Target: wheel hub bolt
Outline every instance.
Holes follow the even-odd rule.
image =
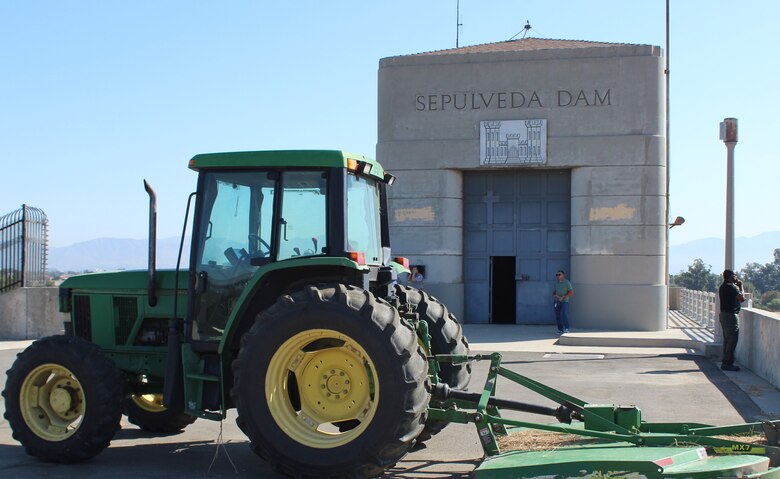
[[[325,390],[326,394],[326,397],[331,397],[335,395],[335,399],[340,399],[345,396],[350,392],[350,383],[349,377],[343,370],[337,369],[330,369],[330,375],[324,375],[320,384],[320,389]]]

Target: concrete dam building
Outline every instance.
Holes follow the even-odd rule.
[[[576,292],[571,302],[572,326],[580,329],[659,330],[666,328],[666,179],[663,52],[656,46],[530,38],[384,59],[380,60],[377,159],[399,179],[389,191],[393,252],[409,257],[412,264],[424,267],[424,289],[443,301],[457,317],[469,323],[554,324],[551,292],[556,270],[564,269]]]

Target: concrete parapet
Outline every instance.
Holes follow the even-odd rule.
[[[35,339],[63,332],[63,322],[69,319],[67,315],[59,312],[58,287],[43,288],[19,288],[0,294],[0,339],[7,340],[16,340]]]
[[[778,338],[780,338],[780,314],[750,308],[742,310],[739,315],[740,325],[740,335],[736,351],[736,359],[738,363],[746,367],[770,383],[776,388],[780,388],[780,348],[778,348]]]

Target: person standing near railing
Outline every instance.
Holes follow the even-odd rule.
[[[723,331],[723,354],[721,366],[721,370],[732,371],[740,371],[739,366],[734,365],[734,354],[738,340],[739,334],[739,326],[738,315],[741,308],[741,302],[745,299],[743,294],[742,283],[731,269],[726,269],[723,273],[723,282],[719,288],[720,310],[719,320]]]

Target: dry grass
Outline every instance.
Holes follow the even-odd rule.
[[[598,442],[598,439],[588,438],[570,434],[527,429],[509,434],[498,438],[499,446],[503,450],[515,450],[538,451],[554,450],[560,447],[577,445],[592,444]]]
[[[598,443],[600,440],[596,438],[590,438],[569,434],[528,429],[514,432],[507,436],[502,436],[498,438],[499,447],[503,450],[544,451],[554,450],[560,447],[593,444]],[[717,438],[732,441],[756,445],[767,444],[765,437],[761,434],[748,436],[744,435],[714,436]]]
[[[732,435],[714,436],[715,438],[738,442],[750,444],[765,445],[769,445],[764,435],[760,434],[756,435]]]

